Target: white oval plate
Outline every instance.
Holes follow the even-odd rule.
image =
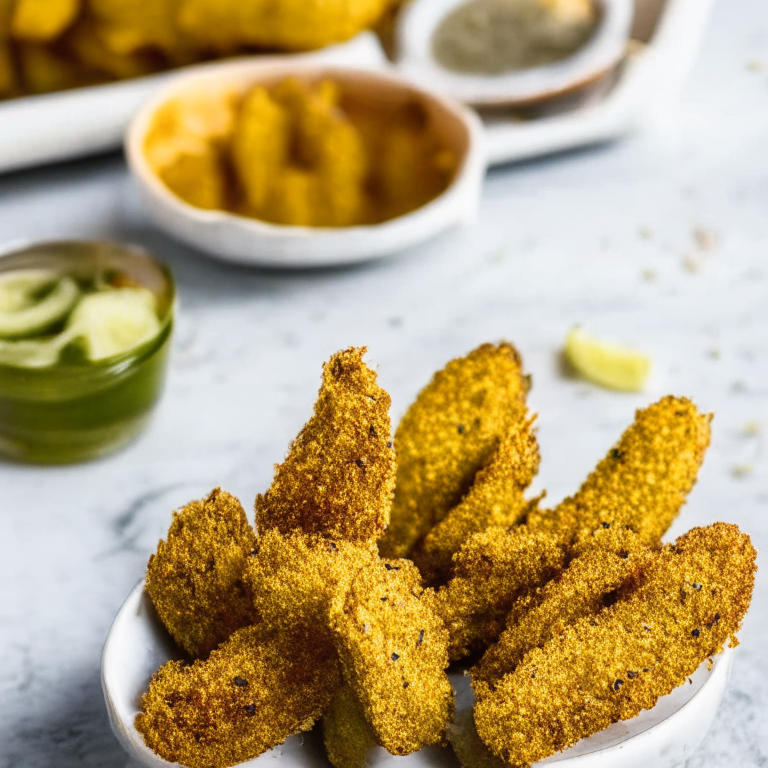
[[[392,71],[330,66],[320,62],[269,62],[250,60],[204,68],[177,77],[144,106],[131,125],[126,142],[128,162],[150,215],[158,226],[180,240],[224,260],[254,265],[289,268],[319,267],[348,264],[385,256],[423,242],[447,230],[473,222],[477,215],[486,165],[481,122],[475,113],[455,102],[422,90]],[[156,110],[168,100],[187,92],[202,93],[228,88],[244,90],[258,82],[273,82],[293,75],[313,78],[325,76],[367,92],[379,88],[383,99],[414,97],[424,104],[447,144],[462,158],[456,176],[446,191],[426,205],[406,215],[375,225],[338,228],[315,228],[274,225],[224,211],[196,209],[171,193],[150,168],[143,150],[145,139]]]
[[[589,42],[572,56],[555,63],[499,75],[487,76],[454,72],[440,65],[432,56],[432,37],[440,22],[455,8],[463,4],[468,0],[415,0],[401,12],[396,31],[397,61],[404,74],[420,85],[427,86],[466,103],[478,106],[500,106],[530,103],[558,96],[597,80],[616,66],[625,55],[634,13],[634,0],[595,0],[602,10],[600,24]]]
[[[661,699],[654,708],[631,720],[615,724],[564,752],[547,759],[536,765],[559,764],[560,768],[669,768],[683,763],[699,745],[711,724],[728,682],[733,654],[729,647],[714,659],[712,670],[704,663],[687,683]],[[154,754],[144,743],[133,723],[152,676],[162,664],[180,655],[156,614],[142,582],[131,593],[121,608],[108,634],[102,657],[101,679],[111,726],[121,744],[136,764],[150,768],[168,768],[171,764]],[[253,768],[257,765],[290,768],[329,768],[322,746],[310,736],[290,736],[285,743],[242,765]],[[410,768],[453,768],[458,764],[450,749],[429,748],[406,757],[394,757],[381,748],[371,755],[370,765],[375,768],[388,764],[395,768],[408,760]],[[472,705],[472,694],[467,676],[450,675],[457,694],[457,715]]]

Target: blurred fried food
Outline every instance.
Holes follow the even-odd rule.
[[[166,760],[192,768],[224,768],[256,757],[296,732],[309,730],[327,707],[340,682],[334,647],[309,630],[298,628],[288,633],[259,624],[238,631],[204,661],[197,661],[190,667],[179,661],[169,661],[155,674],[142,701],[142,712],[136,716],[136,726],[149,747]]]
[[[340,108],[341,91],[335,83],[325,80],[316,87],[310,87],[291,77],[271,90],[258,86],[243,98],[232,143],[233,168],[245,193],[244,212],[262,220],[279,224],[324,227],[349,226],[364,219],[365,194],[364,190],[368,169],[367,156],[359,133]]]
[[[491,527],[508,528],[523,521],[530,506],[522,492],[529,486],[538,470],[540,458],[537,442],[533,430],[533,420],[515,423],[501,440],[488,465],[479,471],[468,493],[427,535],[412,556],[428,583],[444,581],[449,575],[452,557],[472,535]]]
[[[206,655],[238,629],[257,621],[252,594],[244,580],[246,564],[256,545],[256,537],[238,500],[217,488],[205,500],[192,502],[175,514],[166,541],[160,541],[156,554],[150,556],[146,579],[146,588],[161,619],[176,642],[193,658]]]
[[[448,665],[448,634],[441,620],[424,599],[418,571],[410,561],[376,561],[361,570],[344,599],[340,600],[332,622],[345,681],[361,704],[364,715],[379,743],[394,755],[408,755],[424,746],[443,743],[445,730],[453,714],[454,694],[445,671]]]
[[[389,529],[380,546],[383,555],[393,557],[407,557],[415,545],[460,502],[472,485],[477,474],[491,459],[501,439],[507,435],[511,427],[524,419],[527,381],[523,375],[520,355],[511,344],[502,343],[498,345],[484,344],[465,357],[451,361],[443,370],[439,371],[410,407],[398,427],[395,439],[398,465],[397,479]]]
[[[555,532],[566,540],[575,541],[600,527],[602,523],[630,527],[649,545],[657,544],[678,514],[695,482],[710,440],[710,415],[701,414],[689,399],[669,396],[637,413],[635,422],[624,434],[619,442],[597,466],[575,496],[567,499],[551,511],[533,511],[526,522],[531,529]]]
[[[179,0],[178,22],[181,31],[199,46],[216,50],[227,50],[234,47],[255,46],[288,50],[307,50],[320,48],[350,39],[360,32],[375,25],[392,4],[392,0],[283,0],[277,3],[273,0]]]
[[[11,34],[15,39],[41,43],[53,40],[63,34],[70,25],[74,22],[81,10],[81,0],[16,0],[11,21]]]
[[[754,583],[756,552],[750,541],[736,526],[718,523],[707,528],[695,528],[652,559],[639,588],[595,616],[583,618],[543,645],[530,651],[514,671],[501,679],[492,691],[478,700],[475,709],[475,721],[479,735],[492,752],[511,765],[527,766],[564,749],[618,721],[633,717],[685,682],[707,658],[722,651],[724,643],[736,644],[735,635],[749,606]]]
[[[332,540],[374,543],[387,527],[395,476],[395,463],[389,415],[390,397],[377,383],[377,376],[363,361],[366,348],[350,348],[334,355],[324,367],[322,384],[312,417],[295,440],[285,461],[277,466],[273,482],[266,494],[258,496],[256,502],[256,528],[262,534],[272,528],[286,535],[295,530],[323,535]]]
[[[516,601],[557,576],[563,569],[567,553],[554,536],[543,532],[530,532],[524,525],[509,531],[499,528],[490,528],[472,537],[453,558],[453,578],[443,587],[435,592],[428,591],[427,596],[448,629],[450,636],[449,654],[452,660],[457,660],[473,652],[481,651],[497,639],[504,628],[507,616]]]

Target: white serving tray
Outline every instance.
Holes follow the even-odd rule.
[[[46,95],[26,97],[0,102],[0,173],[99,153],[119,148],[122,144],[127,127],[140,107],[170,79],[179,74],[179,69],[164,73],[122,82],[78,89]],[[380,68],[386,65],[386,58],[377,37],[368,31],[347,43],[306,54],[258,57],[265,61],[292,57],[299,61],[317,60],[340,66],[347,65],[366,68]],[[229,60],[221,63],[226,66],[234,62]],[[212,64],[198,65],[207,68]]]
[[[639,129],[677,100],[697,55],[714,0],[637,0],[640,27],[653,29],[652,19],[662,5],[661,15],[646,47],[630,56],[613,85],[583,99],[579,104],[557,114],[524,121],[508,116],[485,117],[488,161],[492,166],[617,139]],[[117,149],[121,144],[127,127],[137,110],[175,71],[141,79],[42,96],[27,97],[0,103],[0,173]],[[333,64],[359,66],[388,66],[380,44],[372,33],[365,33],[349,43],[300,57],[318,57]]]

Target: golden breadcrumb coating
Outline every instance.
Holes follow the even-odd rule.
[[[511,344],[484,344],[465,357],[453,360],[435,376],[410,407],[398,427],[395,440],[397,453],[397,480],[389,530],[379,546],[383,554],[392,557],[407,557],[415,545],[458,504],[470,488],[478,471],[488,464],[501,438],[507,435],[512,425],[523,420],[525,413],[525,399],[528,383],[523,375],[520,355]]]
[[[442,743],[445,730],[453,714],[454,694],[445,671],[449,663],[447,650],[448,634],[440,619],[423,599],[418,570],[409,560],[376,561],[359,573],[345,599],[339,603],[333,617],[333,627],[344,678],[360,702],[364,715],[380,744],[394,755],[407,755],[427,745]]]
[[[362,706],[352,690],[343,684],[338,690],[323,718],[323,736],[328,759],[335,768],[364,768],[369,764],[371,751],[379,748],[374,731],[364,716]]]
[[[476,692],[483,690],[482,685],[490,686],[517,667],[529,650],[539,647],[579,619],[598,613],[615,599],[615,592],[638,574],[646,563],[651,552],[631,530],[608,526],[595,532],[574,549],[575,556],[560,577],[549,582],[535,592],[518,600],[507,617],[507,627],[496,644],[491,646],[480,661],[471,671],[473,686]]]
[[[720,523],[707,527],[694,529],[654,557],[638,590],[595,616],[583,618],[540,648],[530,651],[519,666],[497,684],[495,690],[476,702],[475,721],[480,736],[493,753],[515,766],[526,766],[564,749],[618,721],[630,719],[685,682],[708,657],[721,651],[725,642],[736,643],[735,637],[750,603],[754,582],[756,552],[749,538],[732,525]]]
[[[488,465],[479,471],[469,492],[429,533],[414,553],[413,558],[428,583],[444,582],[450,574],[452,557],[472,535],[491,527],[508,527],[520,523],[530,508],[522,493],[529,486],[538,470],[540,459],[537,441],[533,431],[533,420],[514,424],[499,444]]]
[[[181,30],[202,47],[227,50],[239,46],[256,46],[292,50],[306,50],[320,48],[347,40],[375,24],[387,10],[393,0],[281,0],[277,2],[270,0],[179,0],[178,19]]]
[[[155,674],[142,701],[142,710],[134,723],[148,746],[164,759],[191,768],[225,768],[256,757],[298,731],[308,730],[327,707],[341,680],[333,646],[310,630],[277,631],[260,624],[240,630],[206,659],[188,666],[178,661],[169,661]]]
[[[635,422],[624,434],[619,442],[597,466],[574,497],[568,498],[552,511],[537,511],[530,514],[527,523],[533,529],[559,531],[564,538],[578,539],[596,529],[604,522],[632,528],[648,544],[657,544],[679,512],[694,484],[710,440],[710,415],[701,414],[689,399],[667,396],[657,403],[637,412]]]
[[[335,540],[373,543],[387,527],[395,478],[395,456],[393,451],[389,417],[390,397],[377,383],[376,374],[362,361],[366,348],[350,348],[334,355],[324,367],[323,380],[313,416],[297,437],[285,462],[277,466],[273,483],[265,495],[258,495],[256,502],[257,531],[261,535],[272,528],[286,534],[295,530],[323,535]]]
[[[254,603],[262,620],[270,626],[284,628],[302,625],[315,627],[317,631],[328,631],[331,602],[340,595],[342,600],[362,567],[379,559],[375,545],[360,546],[347,542],[333,542],[316,534],[308,535],[296,531],[284,537],[273,529],[260,536],[257,553],[249,559],[245,579],[253,595]]]
[[[567,553],[554,536],[541,532],[530,532],[524,525],[508,531],[493,527],[473,536],[453,559],[454,577],[437,592],[427,591],[426,596],[445,623],[450,635],[449,653],[452,660],[456,660],[476,651],[483,650],[498,638],[504,627],[507,615],[517,600],[558,575],[564,566]]]
[[[174,514],[166,541],[160,541],[156,553],[150,557],[146,577],[146,588],[160,618],[176,642],[192,657],[205,656],[238,629],[257,621],[252,594],[243,579],[246,563],[256,544],[256,536],[238,499],[217,488],[205,500],[192,502]]]

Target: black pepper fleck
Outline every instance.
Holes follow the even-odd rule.
[[[393,448],[393,444],[390,440],[386,445],[389,449]]]
[[[364,465],[364,463],[362,459],[358,458],[355,462],[358,467],[362,468]]]
[[[259,548],[257,547],[251,551],[250,556],[257,556],[259,553]]]
[[[701,630],[697,628],[698,629],[694,629],[691,634],[694,638],[698,638],[700,636]]]
[[[419,637],[416,643],[417,647],[422,645],[425,634],[425,630],[421,629],[423,630],[420,630]]]
[[[377,435],[376,431],[373,425],[371,425],[369,429],[369,432],[370,436],[375,438]]]
[[[382,602],[389,600],[387,599],[389,598],[385,596],[380,598]]]
[[[338,548],[336,544],[332,542],[327,543],[327,548],[329,552],[335,552],[339,549]]]
[[[386,570],[391,571],[396,571],[400,570],[400,566],[393,566],[388,563],[385,563],[385,566]]]
[[[695,583],[691,585],[696,590],[701,592],[702,586],[703,585]]]
[[[235,685],[239,687],[244,688],[248,686],[248,681],[243,678],[239,676],[235,676],[233,681]]]
[[[613,685],[613,689],[614,691],[618,691],[622,685],[623,685],[624,681],[620,679],[616,679]]]
[[[409,683],[408,682],[404,682],[403,684],[403,688],[406,689],[409,687]]]
[[[464,425],[459,425],[458,428],[458,432],[459,434],[463,434],[465,430],[465,429]]]
[[[611,524],[603,521],[602,526],[605,529],[609,529],[611,526]]]
[[[392,661],[396,661],[400,658],[398,654],[393,652],[391,656]]]
[[[256,712],[256,708],[254,704],[249,704],[244,707],[246,714],[250,717],[251,717],[255,716]]]
[[[643,669],[643,672],[646,673],[650,671],[650,668],[647,667]]]

